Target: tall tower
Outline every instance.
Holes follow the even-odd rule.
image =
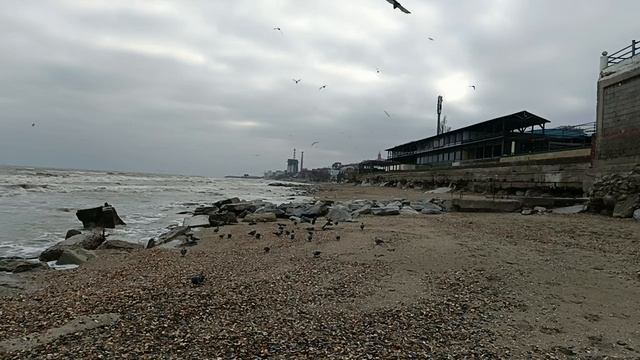
[[[441,117],[442,109],[443,97],[439,95],[437,99],[437,135],[439,135],[441,131]]]
[[[304,170],[304,151],[301,151],[300,168],[299,170],[302,171]]]

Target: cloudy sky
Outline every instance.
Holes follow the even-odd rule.
[[[555,126],[595,121],[595,90],[600,52],[617,50],[638,36],[639,0],[598,1],[592,0],[469,0],[451,1],[405,0],[401,3],[413,12],[409,16],[393,9],[385,0],[302,0],[166,1],[105,0],[5,1],[0,14],[0,164],[179,173],[217,176],[248,173],[260,174],[267,169],[282,169],[293,148],[305,151],[305,167],[321,167],[336,161],[349,162],[375,157],[381,149],[434,134],[436,97],[442,93],[449,125],[455,128],[524,109],[549,119]]]

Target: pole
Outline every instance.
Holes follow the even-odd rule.
[[[440,135],[441,129],[441,117],[442,107],[443,97],[439,95],[437,99],[437,135]]]

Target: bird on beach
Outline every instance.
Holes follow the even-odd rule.
[[[227,238],[230,239],[232,238],[232,234],[230,232],[228,235],[227,233]]]
[[[316,250],[312,252],[312,254],[314,258],[318,258],[320,256],[321,252],[321,251]]]
[[[292,233],[288,230],[285,230],[285,234],[288,236]]]
[[[336,241],[340,241],[341,237],[340,235],[336,235]]]
[[[327,85],[323,85],[318,89],[321,90],[328,88],[327,87]]]
[[[297,84],[303,79],[291,79]]]
[[[263,249],[265,254],[268,253],[269,253],[270,249],[269,247],[264,247],[264,249]]]
[[[311,242],[313,240],[313,236],[312,233],[309,233],[308,238],[307,236],[307,241]]]
[[[253,230],[249,232],[248,231],[248,235],[253,236],[258,232],[254,229],[255,230]]]
[[[219,227],[217,227],[214,229],[214,233],[218,233],[219,231]]]
[[[331,220],[327,220],[327,222],[322,226],[322,230],[324,230],[329,226],[333,225],[333,224]]]
[[[360,226],[361,231],[364,230],[365,226],[365,224],[363,223],[361,223]]]
[[[260,239],[262,235],[260,233],[256,233],[255,236],[256,239],[260,240]]]
[[[375,241],[375,245],[381,246],[382,245],[385,243],[383,239],[377,237],[373,240]]]
[[[311,224],[314,225],[315,225],[316,221],[316,220],[315,216],[314,218],[312,218]]]
[[[291,241],[292,240],[295,240],[295,234],[292,233],[290,236]]]
[[[220,234],[219,237],[220,239],[224,239],[225,234],[224,236],[224,234]]]
[[[191,277],[191,283],[196,286],[199,286],[203,284],[205,280],[205,276],[201,274]]]
[[[407,14],[410,14],[411,12],[402,6],[398,1],[394,0],[387,0],[388,3],[392,4],[394,9],[398,8],[398,9]]]
[[[184,257],[186,255],[187,251],[187,249],[186,248],[182,248],[180,252],[182,257]]]

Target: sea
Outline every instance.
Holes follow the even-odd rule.
[[[166,232],[169,227],[181,224],[187,215],[178,213],[193,210],[198,206],[210,204],[216,201],[232,197],[248,200],[261,199],[275,204],[310,200],[300,188],[268,186],[271,181],[260,179],[235,179],[106,171],[76,170],[7,166],[0,166],[0,257],[16,256],[29,258],[38,256],[42,250],[62,240],[69,229],[82,229],[82,224],[75,215],[76,210],[100,206],[106,202],[115,207],[119,215],[127,225],[107,231],[111,238],[145,245],[149,239]]]

